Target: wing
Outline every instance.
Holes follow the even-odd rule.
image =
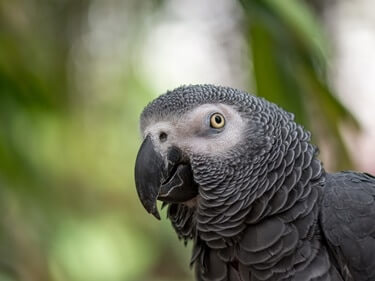
[[[195,276],[197,281],[250,281],[250,275],[246,278],[241,278],[239,270],[239,264],[234,259],[234,247],[232,246],[222,249],[212,249],[207,246],[198,236],[194,242],[193,251],[191,261],[191,266],[195,265],[194,266],[195,270]]]
[[[328,175],[322,203],[321,218],[322,229],[330,249],[338,264],[339,269],[344,277],[348,280],[365,281],[375,280],[375,177],[368,174],[364,174],[351,172],[344,172]]]

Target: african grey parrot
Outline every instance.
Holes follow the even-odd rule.
[[[183,86],[158,97],[145,108],[141,116],[140,126],[144,139],[137,156],[135,168],[135,179],[138,195],[146,210],[160,219],[156,204],[157,200],[164,201],[163,205],[168,207],[167,215],[180,239],[194,241],[191,262],[195,269],[196,279],[200,281],[310,280],[361,281],[375,279],[375,177],[365,173],[345,172],[331,174],[326,172],[317,157],[317,149],[310,141],[310,133],[293,121],[293,115],[266,100],[235,89],[210,85]]]

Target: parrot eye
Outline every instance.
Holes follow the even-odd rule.
[[[225,120],[223,115],[219,113],[215,113],[211,115],[210,120],[210,127],[217,129],[223,128],[225,124]]]
[[[161,142],[165,142],[167,140],[168,136],[165,132],[161,132],[159,135],[159,139]]]

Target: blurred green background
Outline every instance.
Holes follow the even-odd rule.
[[[313,131],[315,143],[322,145],[322,157],[328,159],[326,166],[335,169],[354,168],[340,128],[343,124],[350,125],[351,130],[359,130],[358,122],[340,102],[334,93],[328,70],[334,51],[324,28],[325,1],[269,0],[213,1],[53,0],[0,0],[0,280],[77,281],[179,281],[192,280],[189,264],[190,249],[178,241],[167,220],[157,221],[144,211],[136,195],[133,177],[133,166],[139,145],[138,118],[144,106],[159,94],[182,84],[206,82],[238,87],[263,96],[295,113],[297,121]]]

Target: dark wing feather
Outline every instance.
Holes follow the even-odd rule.
[[[322,229],[333,255],[335,256],[339,269],[346,280],[365,281],[375,280],[375,177],[368,174],[364,174],[351,172],[344,172],[328,175],[325,187],[321,213],[322,221]]]
[[[231,262],[223,260],[220,256],[217,250],[214,250],[206,248],[206,251],[204,252],[202,257],[203,259],[196,263],[195,266],[196,279],[199,281],[250,281],[250,276],[247,270],[247,279],[241,277],[238,267],[238,264]]]

